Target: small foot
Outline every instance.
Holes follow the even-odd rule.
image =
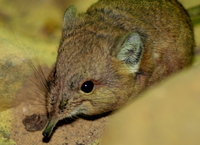
[[[46,115],[36,114],[31,114],[33,115],[25,116],[27,117],[23,119],[22,122],[24,125],[26,130],[30,132],[33,132],[41,130],[44,128],[48,120]]]

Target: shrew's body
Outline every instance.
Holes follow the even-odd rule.
[[[96,115],[117,109],[131,98],[135,97],[146,88],[154,83],[159,81],[169,75],[178,71],[187,66],[191,63],[191,57],[194,44],[192,24],[188,15],[183,7],[175,0],[101,0],[91,6],[86,13],[77,15],[75,7],[69,7],[65,13],[63,28],[63,33],[54,70],[50,76],[49,81],[49,91],[47,94],[47,109],[49,116],[49,122],[43,133],[44,136],[49,137],[55,124],[61,119],[82,114],[85,115]]]

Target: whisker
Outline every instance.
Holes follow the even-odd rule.
[[[38,69],[36,68],[32,61],[29,60],[29,64],[35,73],[35,77],[38,81],[40,85],[36,85],[41,88],[40,89],[42,88],[43,91],[49,91],[49,88],[47,84],[47,80],[44,73],[42,68],[38,61],[39,60],[36,60],[39,65],[38,64]]]
[[[37,87],[41,92],[45,94],[45,92],[43,88],[41,88],[41,86],[37,83],[31,79],[27,77],[25,78],[28,80],[36,86],[37,86]],[[38,93],[38,92],[37,91],[37,93]]]
[[[12,31],[13,35],[15,38],[15,39],[19,45],[20,49],[22,50],[23,56],[24,56],[26,61],[27,61],[28,66],[30,66],[35,73],[35,76],[39,83],[37,85],[36,81],[34,84],[36,84],[40,89],[40,91],[42,86],[42,90],[46,92],[47,91],[49,91],[49,86],[47,84],[47,79],[41,66],[39,62],[37,56],[36,58],[37,54],[36,56],[35,51],[33,52],[32,48],[31,50],[34,55],[34,59],[33,61],[33,57],[26,53],[26,50],[23,48],[26,46],[22,45],[21,41],[19,41],[17,37],[16,36],[16,35],[13,30],[11,26],[11,29],[10,30]],[[36,62],[37,65],[36,66],[33,62]],[[32,60],[29,59],[32,58]],[[37,66],[37,69],[36,67]]]
[[[46,78],[43,70],[42,69],[41,65],[39,65],[38,69],[39,67],[39,72],[42,74],[41,81],[44,88],[48,91],[50,91],[50,89],[47,83],[48,82],[47,78]]]

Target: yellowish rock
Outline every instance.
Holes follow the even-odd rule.
[[[200,106],[200,66],[196,66],[179,74],[175,75],[169,79],[158,85],[153,88],[142,95],[136,100],[119,111],[114,114],[105,133],[102,141],[102,145],[169,145],[199,145],[200,141],[200,112],[199,114]]]
[[[10,133],[9,131],[11,126],[12,114],[11,110],[5,110],[7,111],[0,112],[0,145],[15,145],[16,143],[12,140],[10,138]]]

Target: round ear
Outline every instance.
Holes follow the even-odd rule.
[[[129,68],[132,73],[134,73],[138,71],[141,59],[143,55],[143,43],[142,43],[140,35],[137,33],[129,33],[119,39],[116,46],[112,51],[114,51],[115,55],[115,57],[121,61],[124,61]]]
[[[66,10],[64,14],[63,23],[63,29],[66,29],[73,26],[73,22],[74,22],[77,16],[77,10],[75,6],[69,6]]]

